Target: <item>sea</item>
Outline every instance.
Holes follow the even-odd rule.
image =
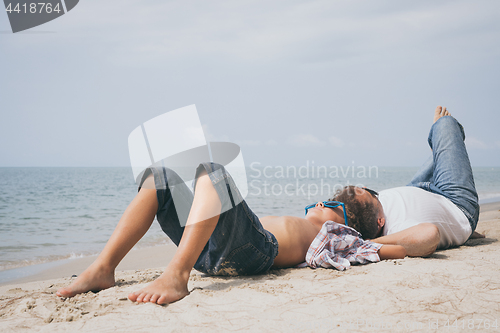
[[[26,167],[0,168],[0,284],[24,276],[23,267],[94,255],[101,251],[127,206],[137,193],[137,186],[134,181],[131,168]],[[258,216],[275,215],[303,216],[305,205],[330,198],[334,191],[346,185],[366,186],[378,191],[388,188],[406,185],[419,167],[333,166],[320,166],[308,162],[298,166],[264,166],[259,163],[252,163],[246,168],[247,188],[242,190],[249,205]],[[500,201],[500,167],[478,167],[473,169],[477,189],[481,203]],[[155,221],[150,229],[136,247],[149,247],[171,243]]]

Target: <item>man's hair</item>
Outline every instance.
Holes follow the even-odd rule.
[[[360,191],[354,186],[347,186],[342,189],[337,190],[331,201],[338,201],[344,203],[348,220],[348,225],[360,233],[364,239],[373,239],[376,235],[378,231],[378,207],[371,202],[360,202],[356,196],[356,191]]]

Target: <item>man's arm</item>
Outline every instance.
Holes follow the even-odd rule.
[[[404,247],[407,256],[418,257],[430,256],[437,248],[440,238],[440,234],[438,229],[435,225],[428,223],[423,223],[390,235],[380,237],[372,240],[372,241],[380,244],[395,245],[400,245]]]
[[[378,253],[380,260],[399,259],[404,259],[406,255],[406,251],[404,247],[400,245],[384,245],[379,249]]]

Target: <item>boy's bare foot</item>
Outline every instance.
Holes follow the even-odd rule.
[[[439,106],[435,109],[434,119],[433,121],[434,123],[439,119],[444,116],[448,116],[451,114],[447,111],[446,107],[442,108],[443,107]]]
[[[114,271],[110,271],[103,268],[95,264],[92,264],[72,283],[67,287],[59,289],[56,293],[57,296],[62,297],[72,297],[78,294],[83,293],[90,291],[96,292],[105,289],[112,287],[115,283],[114,275]]]
[[[166,304],[174,302],[183,298],[189,294],[187,287],[189,276],[189,272],[186,274],[176,274],[167,268],[167,269],[161,276],[144,288],[136,292],[129,294],[128,298],[132,301],[140,303],[144,303],[149,302],[159,304]]]

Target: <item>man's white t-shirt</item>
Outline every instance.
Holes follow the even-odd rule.
[[[440,241],[438,247],[440,249],[461,245],[468,239],[472,232],[468,219],[460,209],[446,197],[426,191],[420,188],[408,186],[384,190],[379,193],[379,199],[381,203],[385,214],[386,222],[383,231],[383,235],[387,235],[392,234],[422,223],[431,223],[437,226],[440,232]]]

